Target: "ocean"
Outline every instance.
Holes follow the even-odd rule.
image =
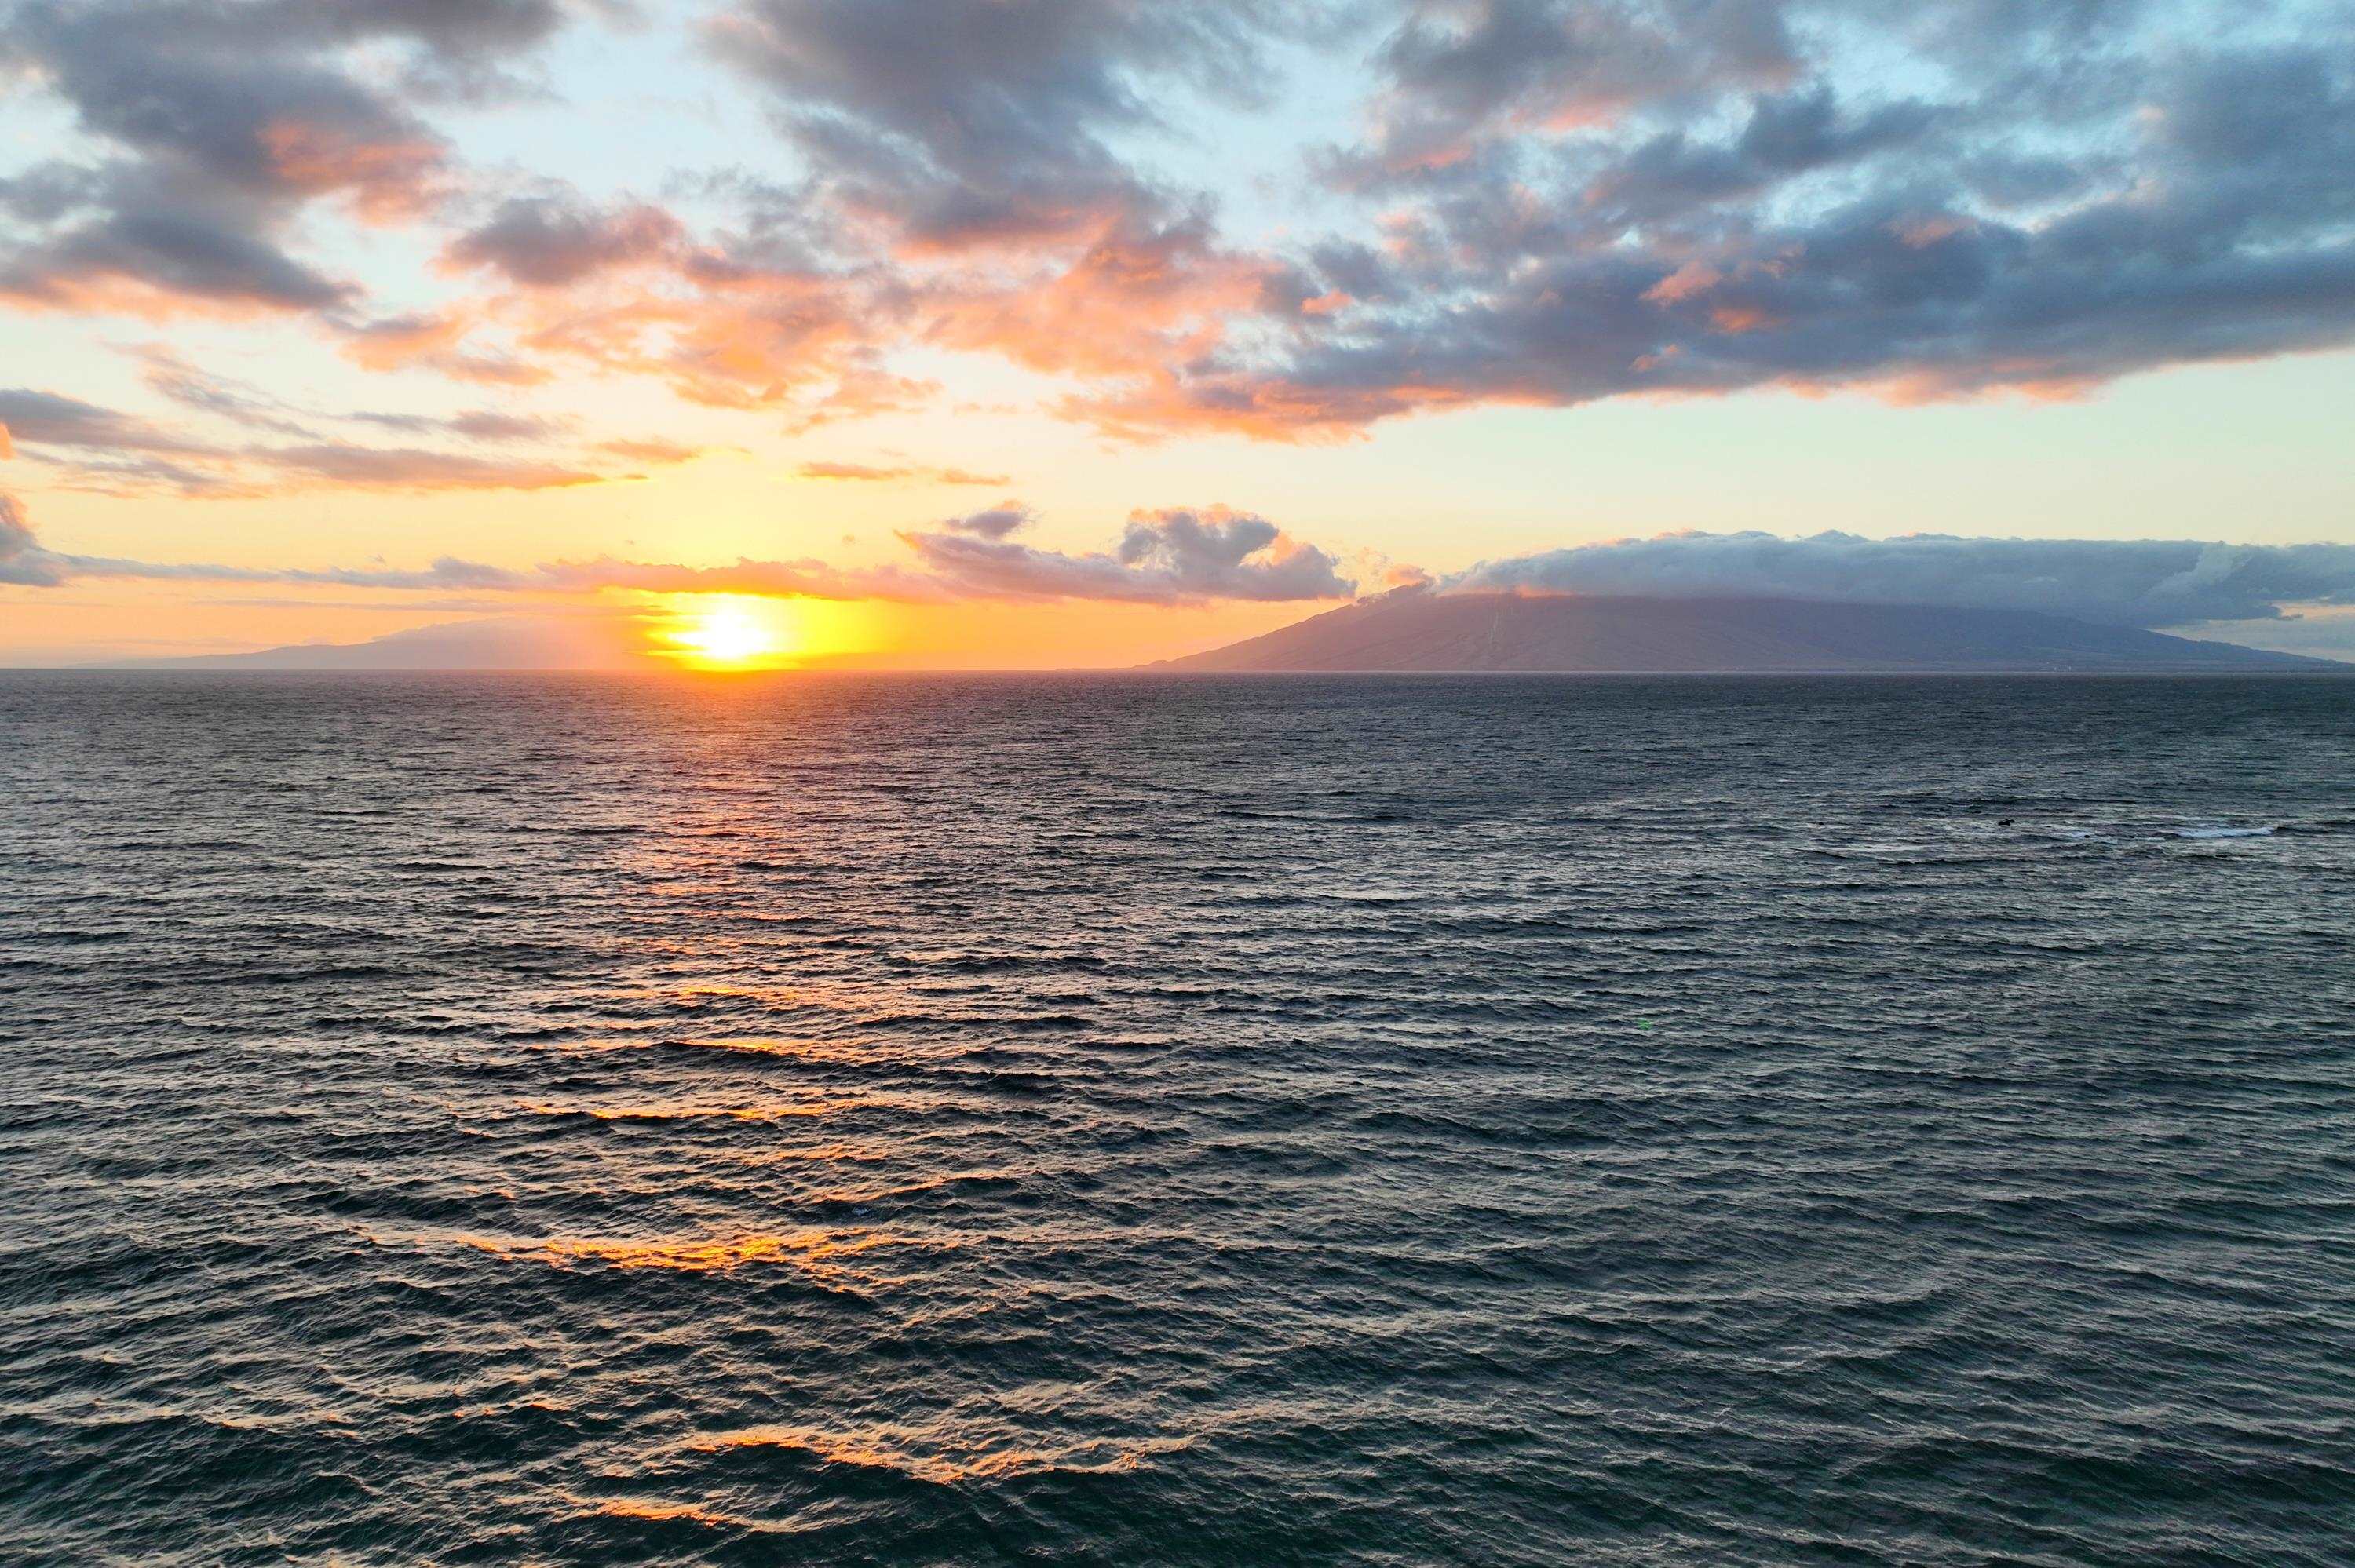
[[[2355,683],[2332,679],[256,676],[12,673],[0,685],[0,1558],[21,1563],[2348,1563],[2355,1544]]]

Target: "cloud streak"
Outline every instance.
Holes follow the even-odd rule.
[[[603,475],[555,463],[513,461],[412,448],[377,448],[331,444],[262,449],[255,454],[287,476],[321,480],[353,488],[421,491],[490,490],[533,491],[565,488],[603,482]]]
[[[902,464],[869,465],[835,461],[815,461],[803,463],[796,471],[800,477],[813,480],[876,482],[919,482],[943,485],[1000,487],[1012,482],[1008,475],[980,473],[960,468]]]
[[[54,393],[22,387],[0,389],[0,422],[14,441],[114,453],[130,452],[187,454],[211,451],[201,443],[178,437],[133,416]]]
[[[30,457],[65,468],[71,486],[130,494],[161,488],[190,498],[267,494],[272,489],[330,484],[357,489],[424,491],[546,490],[603,482],[610,476],[556,461],[489,457],[416,447],[377,447],[319,440],[307,428],[278,417],[276,403],[205,374],[171,355],[148,349],[142,355],[151,384],[171,399],[249,428],[314,439],[285,445],[214,445],[180,436],[140,418],[56,394],[29,388],[0,388],[0,456],[11,456],[21,442]],[[448,416],[357,413],[345,418],[407,432],[442,434],[486,444],[545,441],[567,429],[560,421],[493,410],[469,410]],[[623,442],[613,455],[676,461],[678,450],[666,443]]]

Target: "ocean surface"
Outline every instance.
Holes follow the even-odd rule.
[[[0,674],[0,1559],[12,1563],[2349,1563],[2355,1545],[2355,682],[2328,679],[688,678],[126,675]]]

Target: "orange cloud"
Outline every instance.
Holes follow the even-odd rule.
[[[917,465],[879,466],[822,461],[804,462],[797,471],[800,477],[816,480],[884,482],[915,481],[947,485],[1001,487],[1012,482],[1008,475],[978,473],[954,467],[931,467]]]
[[[258,137],[273,175],[289,188],[307,193],[348,190],[357,212],[368,222],[382,224],[412,219],[432,206],[431,180],[442,163],[440,145],[425,137],[375,141],[331,124],[282,116],[261,127]]]
[[[1702,261],[1689,260],[1644,291],[1640,298],[1658,303],[1678,302],[1708,291],[1723,281],[1723,275],[1713,267]]]
[[[552,378],[553,371],[501,353],[469,352],[464,345],[478,323],[476,313],[463,308],[434,313],[388,318],[340,329],[339,351],[355,364],[370,370],[428,369],[457,380],[481,384],[518,386],[541,384]]]
[[[931,337],[956,347],[993,350],[1034,369],[1106,376],[1130,376],[1142,366],[1196,357],[1222,342],[1232,316],[1257,307],[1275,270],[1269,261],[1220,249],[1199,226],[1188,224],[1141,233],[1116,227],[1098,236],[1077,259],[1016,284],[994,288],[960,279],[937,285],[926,295]]]

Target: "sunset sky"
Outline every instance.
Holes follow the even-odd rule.
[[[1130,663],[1213,646],[1409,581],[1555,591],[1774,591],[2030,606],[2355,658],[2355,5],[2104,0],[0,0],[0,663],[64,663],[349,641],[486,618],[564,662],[845,663],[1004,668]]]

